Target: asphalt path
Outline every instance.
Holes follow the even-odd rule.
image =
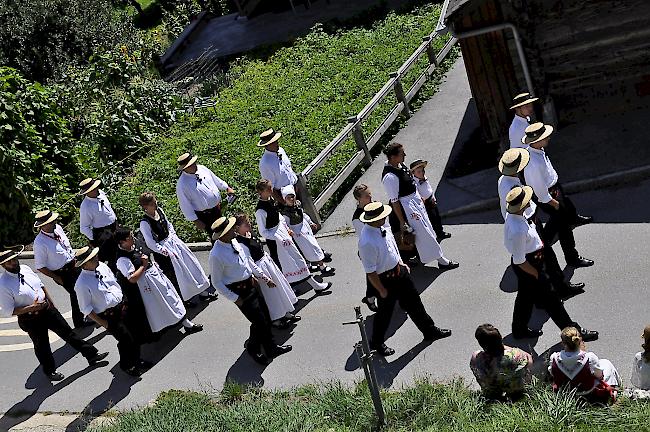
[[[356,254],[356,237],[350,235],[321,239],[322,246],[333,253],[337,274],[329,279],[335,284],[331,295],[315,297],[312,290],[300,296],[301,322],[291,331],[277,332],[277,341],[292,344],[294,349],[265,368],[254,363],[243,349],[249,326],[234,304],[222,299],[190,311],[206,330],[184,338],[180,330],[170,332],[161,342],[143,347],[144,358],[157,362],[140,380],[129,378],[116,367],[118,359],[115,339],[97,329],[82,334],[101,350],[111,352],[104,366],[88,368],[85,359],[58,340],[52,344],[59,369],[68,378],[53,385],[46,380],[40,369],[26,336],[21,335],[15,322],[0,321],[0,358],[3,378],[0,384],[0,430],[7,430],[37,412],[90,412],[98,414],[112,407],[125,409],[146,405],[162,391],[172,389],[219,390],[226,380],[260,384],[267,388],[286,388],[302,384],[338,380],[349,384],[362,378],[353,348],[360,335],[356,326],[343,326],[342,322],[354,319],[353,307],[359,304],[365,287],[363,271]],[[468,364],[471,353],[478,348],[473,336],[476,325],[492,322],[508,336],[514,299],[514,278],[507,269],[509,258],[502,245],[502,225],[498,211],[471,215],[445,221],[453,237],[442,244],[447,257],[461,262],[460,269],[441,273],[433,265],[413,268],[413,275],[422,293],[422,301],[439,326],[452,328],[453,337],[429,344],[422,343],[421,336],[411,321],[396,312],[387,343],[397,351],[394,356],[376,361],[380,383],[395,388],[411,383],[416,376],[429,375],[444,382],[460,376],[475,386]],[[573,318],[587,328],[600,330],[600,339],[588,345],[600,357],[611,359],[627,383],[633,354],[640,349],[642,327],[650,321],[647,287],[647,249],[650,215],[645,199],[650,193],[650,180],[635,186],[584,193],[573,199],[582,213],[594,215],[596,223],[575,230],[579,252],[596,261],[595,267],[566,272],[573,280],[587,283],[586,293],[568,301],[565,306]],[[538,310],[531,326],[543,328],[544,336],[520,345],[536,356],[543,357],[558,346],[559,330]],[[42,278],[63,313],[70,310],[67,295],[47,278]],[[81,417],[68,428],[74,431],[86,418]],[[203,265],[207,264],[207,251],[198,255]],[[556,246],[559,259],[563,262],[560,249]]]

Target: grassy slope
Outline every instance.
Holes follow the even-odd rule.
[[[227,431],[231,432],[284,431],[370,431],[375,427],[371,401],[365,384],[351,389],[335,383],[324,387],[308,386],[289,391],[270,392],[262,390],[245,391],[237,385],[227,384],[219,397],[212,398],[205,394],[172,391],[162,394],[151,408],[119,414],[113,423],[93,430],[99,432]],[[569,394],[554,395],[547,387],[539,386],[531,389],[530,396],[514,404],[488,404],[478,393],[468,390],[461,381],[443,385],[423,379],[410,388],[382,393],[387,422],[386,431],[465,431],[482,432],[521,431],[531,432],[580,431],[650,431],[650,404],[625,400],[610,408],[583,407]]]

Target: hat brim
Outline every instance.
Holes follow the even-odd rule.
[[[533,189],[529,186],[523,186],[524,193],[525,193],[524,197],[521,202],[515,205],[507,203],[506,206],[506,211],[511,214],[516,213],[520,211],[527,206],[532,198],[533,194]]]
[[[212,240],[216,240],[215,241],[219,239],[234,226],[236,222],[236,218],[234,217],[230,217],[229,219],[228,217],[228,222],[224,228],[219,232],[213,232],[212,236]]]
[[[16,258],[24,251],[25,247],[24,245],[21,245],[19,249],[17,249],[11,254],[1,259],[0,264],[1,265],[15,258]],[[12,248],[6,248],[9,249],[14,249]]]
[[[516,166],[511,167],[505,166],[501,160],[499,162],[499,170],[502,174],[507,176],[511,176],[515,175],[523,170],[528,164],[530,160],[530,156],[529,152],[525,149],[520,149],[520,154],[521,156],[520,163]]]
[[[281,132],[276,132],[272,138],[266,141],[259,140],[257,144],[258,147],[264,147],[271,144],[275,142],[282,136]]]
[[[76,261],[75,263],[75,267],[80,267],[93,258],[97,255],[99,251],[99,247],[95,247],[90,253],[87,257],[80,261]]]
[[[98,188],[101,183],[102,182],[98,179],[99,180],[95,180],[91,186],[85,189],[82,189],[79,193],[79,195],[85,195],[94,190]]]
[[[196,163],[198,159],[198,156],[194,155],[196,156],[192,156],[188,162],[183,166],[180,166],[179,164],[179,171],[181,171]]]
[[[422,162],[410,168],[410,170],[411,172],[420,167],[426,167],[428,165],[428,161],[422,161]]]
[[[360,215],[359,220],[364,223],[371,223],[386,217],[392,212],[392,208],[389,206],[384,204],[383,207],[383,211],[378,215],[372,218],[366,218],[366,212],[364,212]]]
[[[539,98],[537,97],[533,97],[528,99],[511,106],[510,109],[514,109],[534,102],[539,100]]]
[[[34,228],[39,228],[50,223],[54,221],[59,218],[59,213],[55,212],[52,212],[52,215],[45,221],[38,223],[40,222],[35,222],[34,224]]]
[[[533,140],[529,140],[527,136],[522,137],[522,143],[528,145],[536,143],[540,141],[549,137],[554,131],[554,130],[553,126],[544,124],[545,129],[544,133],[539,137]]]

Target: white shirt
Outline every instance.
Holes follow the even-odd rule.
[[[366,273],[375,273],[380,274],[395,268],[400,261],[399,251],[394,237],[390,229],[383,227],[377,228],[366,224],[362,231],[358,242],[359,254],[363,264]],[[383,231],[386,236],[381,236]]]
[[[88,239],[93,240],[93,228],[101,228],[112,224],[117,218],[105,193],[100,190],[97,198],[93,198],[86,196],[81,203],[80,212],[80,230]]]
[[[502,175],[498,181],[498,192],[500,200],[501,211],[504,221],[505,221],[507,213],[506,206],[506,197],[509,191],[513,188],[517,186],[522,186],[520,181],[517,176],[508,176]],[[528,208],[524,211],[524,215],[527,219],[531,217],[535,214],[536,204],[531,200]]]
[[[96,270],[82,270],[75,284],[75,291],[78,300],[80,311],[86,316],[93,312],[99,314],[110,308],[118,305],[122,300],[123,296],[121,288],[113,273],[105,263],[100,262]]]
[[[286,153],[282,147],[280,147],[277,153],[265,150],[259,162],[259,170],[262,178],[271,181],[273,189],[279,189],[288,185],[294,185],[297,181],[297,176],[293,170],[291,163]]]
[[[14,309],[30,305],[35,302],[42,302],[45,298],[45,294],[42,288],[43,284],[37,274],[28,266],[24,265],[20,265],[20,269],[18,274],[5,271],[0,277],[0,317],[6,318],[12,316]]]
[[[425,180],[421,180],[414,176],[414,180],[417,190],[423,201],[431,197],[435,203],[435,199],[434,192],[431,185],[429,181],[425,176]]]
[[[510,148],[525,148],[528,146],[522,143],[522,139],[525,135],[525,129],[529,126],[529,122],[527,118],[518,116],[516,113],[509,128],[509,132]]]
[[[262,278],[267,278],[262,271],[243,250],[242,246],[234,238],[231,243],[226,243],[220,240],[216,241],[210,253],[209,258],[210,274],[212,283],[215,287],[224,297],[233,302],[234,302],[240,297],[226,286],[226,285],[246,280],[253,275]]]
[[[526,260],[526,254],[537,251],[543,247],[543,243],[537,232],[534,224],[529,222],[525,217],[514,214],[507,214],[505,221],[504,236],[504,245],[512,257],[514,264],[523,264]]]
[[[537,149],[530,147],[526,147],[530,154],[530,161],[524,170],[524,174],[527,185],[532,187],[540,203],[548,203],[552,198],[548,191],[549,188],[557,183],[558,179],[558,175],[545,153],[544,149]]]
[[[183,171],[178,179],[176,191],[181,210],[187,220],[192,221],[198,220],[195,211],[201,211],[213,208],[221,202],[220,190],[227,190],[229,187],[227,183],[218,177],[209,169],[202,165],[197,165],[197,170],[195,174],[191,174]]]
[[[70,242],[62,227],[57,223],[53,233],[46,233],[41,230],[35,238],[33,245],[35,264],[36,269],[46,268],[50,270],[58,270],[74,259],[74,251],[71,246]]]
[[[650,362],[646,362],[643,357],[642,352],[638,352],[634,357],[633,366],[631,377],[631,381],[634,386],[638,388],[646,390],[650,390]]]

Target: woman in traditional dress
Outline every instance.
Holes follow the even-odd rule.
[[[156,264],[149,261],[149,257],[135,248],[135,242],[131,232],[127,229],[119,228],[114,236],[118,244],[117,261],[116,265],[121,276],[131,284],[137,284],[149,327],[154,334],[181,322],[187,334],[195,333],[202,330],[204,326],[192,322],[186,318],[186,310],[181,299],[176,292],[171,282],[162,272]]]
[[[166,216],[162,209],[158,207],[155,195],[151,192],[145,192],[139,197],[139,202],[145,213],[140,223],[140,230],[147,246],[152,250],[157,262],[171,280],[176,279],[181,297],[186,303],[198,294],[200,299],[209,301],[217,298],[217,294],[209,292],[210,282],[208,278],[196,257],[183,241],[177,236],[173,226]],[[175,277],[169,277],[170,273]]]
[[[331,261],[331,254],[326,253],[319,245],[312,229],[316,227],[307,213],[305,213],[296,198],[296,193],[292,184],[281,188],[281,194],[286,204],[280,206],[280,212],[284,217],[285,221],[294,234],[293,239],[307,261],[315,264],[323,276],[330,276],[334,274],[335,269],[324,264],[325,260]]]
[[[270,250],[275,249],[284,276],[293,287],[303,282],[307,282],[312,287],[316,293],[321,293],[331,288],[332,283],[319,283],[311,276],[308,266],[293,240],[294,233],[288,227],[284,219],[279,212],[277,206],[272,198],[273,190],[270,181],[263,179],[258,181],[256,188],[259,198],[255,214],[259,232],[267,241]]]
[[[237,233],[237,240],[248,257],[274,282],[275,286],[271,287],[263,280],[259,280],[260,288],[265,301],[267,305],[273,326],[280,328],[287,328],[292,324],[302,319],[293,313],[295,309],[294,306],[297,301],[295,294],[287,280],[280,269],[264,250],[262,245],[256,238],[252,237],[252,228],[248,217],[244,214],[240,214],[236,216],[236,222],[235,229]]]

